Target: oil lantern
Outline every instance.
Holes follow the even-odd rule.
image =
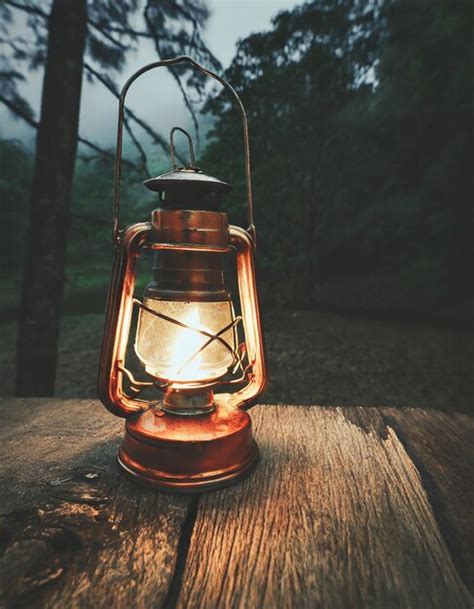
[[[254,404],[266,385],[266,367],[253,257],[255,247],[248,128],[244,107],[235,90],[223,79],[187,56],[151,63],[137,71],[125,84],[120,95],[115,173],[113,237],[116,253],[108,297],[98,382],[100,400],[112,413],[125,418],[125,436],[118,454],[119,469],[132,479],[166,492],[201,492],[223,487],[243,478],[256,464],[258,453],[247,409]],[[248,229],[228,224],[228,215],[219,209],[221,199],[231,186],[221,180],[204,174],[196,165],[191,137],[183,129],[174,127],[170,136],[172,171],[143,182],[145,186],[158,194],[158,205],[151,215],[151,220],[120,228],[120,187],[125,99],[130,86],[140,76],[152,69],[186,63],[199,72],[219,82],[236,102],[242,116],[247,192]],[[144,249],[152,250],[154,259],[151,280],[140,299],[135,293],[136,263]],[[188,138],[190,161],[186,167],[176,167],[174,141],[177,131]],[[135,307],[137,315],[134,349],[142,373],[131,374],[126,359]],[[236,267],[239,298],[234,303],[224,280],[227,256]]]

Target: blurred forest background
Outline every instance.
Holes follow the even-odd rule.
[[[206,2],[88,1],[84,75],[110,91],[110,113],[117,111],[114,95],[129,74],[123,73],[126,57],[146,38],[154,43],[156,59],[187,53],[224,75],[241,96],[249,115],[258,237],[257,261],[270,363],[271,381],[265,402],[413,406],[470,409],[473,392],[473,97],[472,1],[412,0],[315,0],[276,13],[269,29],[241,38],[230,66],[226,70],[206,45],[205,25],[208,14]],[[110,243],[113,148],[98,141],[82,142],[77,154],[70,212],[63,221],[67,235],[62,316],[55,393],[63,396],[94,397],[101,328],[113,253]],[[13,138],[0,139],[2,243],[1,311],[3,394],[14,393],[15,353],[28,232],[35,151]],[[224,95],[182,70],[174,70],[173,77],[182,91],[191,130],[201,123],[200,168],[234,185],[224,204],[233,222],[244,225],[245,182],[240,119]],[[0,100],[16,118],[36,127],[39,119],[21,94],[22,65],[42,69],[48,42],[48,2],[0,1],[3,20]],[[129,140],[123,187],[125,222],[146,220],[155,203],[140,182],[169,168],[165,133],[160,129],[158,109],[156,123],[145,122],[134,111],[128,114]],[[26,15],[31,36],[27,42],[11,34],[17,14]],[[252,20],[251,2],[246,4],[248,21]]]

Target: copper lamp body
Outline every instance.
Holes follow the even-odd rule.
[[[267,378],[253,257],[255,245],[247,120],[241,101],[228,83],[186,56],[149,64],[134,74],[124,86],[120,98],[115,181],[114,241],[116,256],[109,291],[98,381],[99,395],[104,405],[114,414],[126,418],[125,437],[118,454],[118,464],[122,472],[136,481],[166,492],[194,493],[220,488],[241,479],[251,471],[259,456],[252,431],[251,420],[246,411],[264,390]],[[152,69],[184,62],[219,82],[231,93],[242,114],[246,165],[249,229],[229,225],[227,214],[218,210],[220,198],[230,185],[202,173],[195,163],[191,139],[182,129],[174,128],[171,133],[172,171],[144,182],[146,187],[159,193],[160,205],[152,212],[151,221],[135,223],[120,231],[120,185],[123,121],[126,93],[138,76]],[[154,251],[153,275],[141,301],[135,298],[136,263],[145,247]],[[235,253],[241,315],[236,317],[230,294],[224,283],[223,258]],[[146,378],[138,381],[125,365],[133,312],[135,305],[139,310],[134,349]],[[177,168],[174,162],[174,133],[177,129],[189,138],[191,162],[187,167]],[[141,393],[151,388],[156,392],[155,399],[142,399]],[[238,324],[242,322],[245,341],[239,344]]]

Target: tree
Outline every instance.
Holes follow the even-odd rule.
[[[415,287],[425,298],[424,306],[456,305],[472,297],[474,284],[466,272],[466,261],[472,260],[472,148],[472,3],[466,0],[454,3],[423,0],[386,0],[375,2],[313,0],[275,17],[272,31],[255,34],[242,41],[227,75],[242,97],[248,109],[253,151],[257,227],[265,226],[259,237],[259,264],[267,302],[311,307],[316,302],[317,286],[331,279],[352,280],[360,276],[393,286],[379,302],[379,307],[411,307],[410,297]],[[240,159],[229,153],[240,138],[238,120],[221,94],[208,101],[208,108],[217,118],[205,162],[213,172],[237,186],[230,200],[230,212],[239,214],[243,180]],[[402,290],[407,296],[392,305],[391,298]],[[340,305],[352,294],[340,294]],[[371,295],[364,298],[372,308]]]
[[[297,304],[307,306],[312,302],[314,285],[322,278],[320,229],[331,201],[336,197],[340,181],[333,166],[335,150],[341,146],[346,134],[336,118],[358,94],[357,82],[363,82],[365,74],[375,59],[377,29],[373,26],[377,16],[375,6],[351,0],[339,2],[316,0],[281,13],[273,20],[273,30],[256,34],[242,40],[227,76],[241,95],[249,113],[255,174],[256,221],[266,229],[259,237],[259,260],[263,276],[273,303],[287,304],[301,298]],[[229,154],[239,137],[239,125],[224,95],[219,95],[208,102],[207,109],[217,117],[212,140],[205,154],[205,162],[217,173],[237,186],[230,201],[231,211],[237,214],[242,196],[243,176],[239,159]]]
[[[24,276],[18,344],[18,356],[17,395],[48,395],[54,386],[60,313],[63,287],[63,276],[74,164],[77,146],[77,135],[83,59],[86,34],[86,0],[79,0],[72,3],[67,0],[54,0],[49,19],[49,35],[40,120],[38,129],[35,168],[30,203],[30,223],[27,241],[27,259]]]
[[[198,59],[216,68],[217,62],[203,42],[200,32],[209,14],[202,3],[189,0],[147,0],[143,6],[136,0],[105,1],[93,0],[53,0],[49,13],[43,2],[2,0],[0,10],[4,24],[13,21],[13,10],[25,13],[35,41],[33,47],[27,40],[11,37],[3,25],[4,42],[11,52],[1,56],[3,68],[0,72],[0,101],[16,114],[36,126],[31,108],[18,92],[17,84],[23,77],[15,64],[28,63],[32,68],[45,65],[41,114],[38,130],[35,168],[30,203],[30,222],[20,316],[17,358],[17,396],[52,395],[54,391],[60,316],[64,285],[65,253],[69,223],[71,192],[77,146],[81,85],[83,73],[103,84],[113,95],[118,96],[118,89],[108,72],[121,70],[128,51],[143,37],[153,40],[158,57],[174,55],[184,51],[194,53]],[[125,126],[139,152],[141,167],[146,166],[146,157],[131,126],[131,122],[146,130],[156,144],[166,146],[165,139],[129,110]],[[144,30],[131,27],[133,15],[143,8]],[[182,79],[188,72],[184,69],[173,69],[172,74],[183,92]],[[81,140],[97,152],[102,152],[97,144]],[[192,102],[185,96],[187,106],[194,117]],[[191,84],[199,91],[200,81],[192,79]]]
[[[410,206],[414,212],[411,224],[406,226],[409,232],[402,241],[406,244],[404,263],[416,270],[418,281],[422,274],[438,289],[439,297],[446,303],[453,304],[465,301],[474,296],[474,283],[471,278],[473,253],[473,196],[474,184],[472,175],[473,127],[472,103],[473,99],[472,3],[468,0],[452,3],[420,0],[386,1],[383,14],[386,30],[385,42],[381,53],[378,73],[380,84],[374,116],[385,137],[386,155],[391,160],[386,182],[392,186],[384,195],[396,200],[399,208]]]

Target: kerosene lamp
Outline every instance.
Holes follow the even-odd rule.
[[[251,420],[246,411],[263,391],[266,383],[265,359],[254,267],[255,231],[252,214],[252,193],[247,119],[241,100],[229,84],[187,56],[152,63],[138,70],[126,83],[120,95],[115,173],[113,238],[116,254],[108,297],[98,383],[99,394],[104,405],[114,414],[126,418],[125,437],[118,453],[119,469],[134,480],[166,492],[201,492],[223,487],[242,478],[252,470],[258,458],[258,450],[252,433]],[[152,69],[186,62],[196,70],[220,82],[237,103],[242,116],[247,189],[248,229],[229,225],[227,214],[219,210],[221,198],[230,187],[227,183],[205,174],[197,167],[191,138],[182,128],[173,128],[170,137],[172,171],[143,182],[145,186],[158,194],[158,207],[151,213],[151,222],[139,222],[120,230],[120,186],[125,99],[130,86],[138,77]],[[144,248],[153,250],[154,260],[152,278],[141,300],[135,297],[136,262]],[[230,294],[224,282],[224,257],[234,255],[236,260],[240,315],[236,315]],[[134,307],[139,309],[134,349],[145,378],[140,380],[127,368],[126,355]],[[176,167],[174,139],[177,130],[188,138],[190,161],[186,167]],[[154,397],[143,399],[142,394],[151,389]]]

